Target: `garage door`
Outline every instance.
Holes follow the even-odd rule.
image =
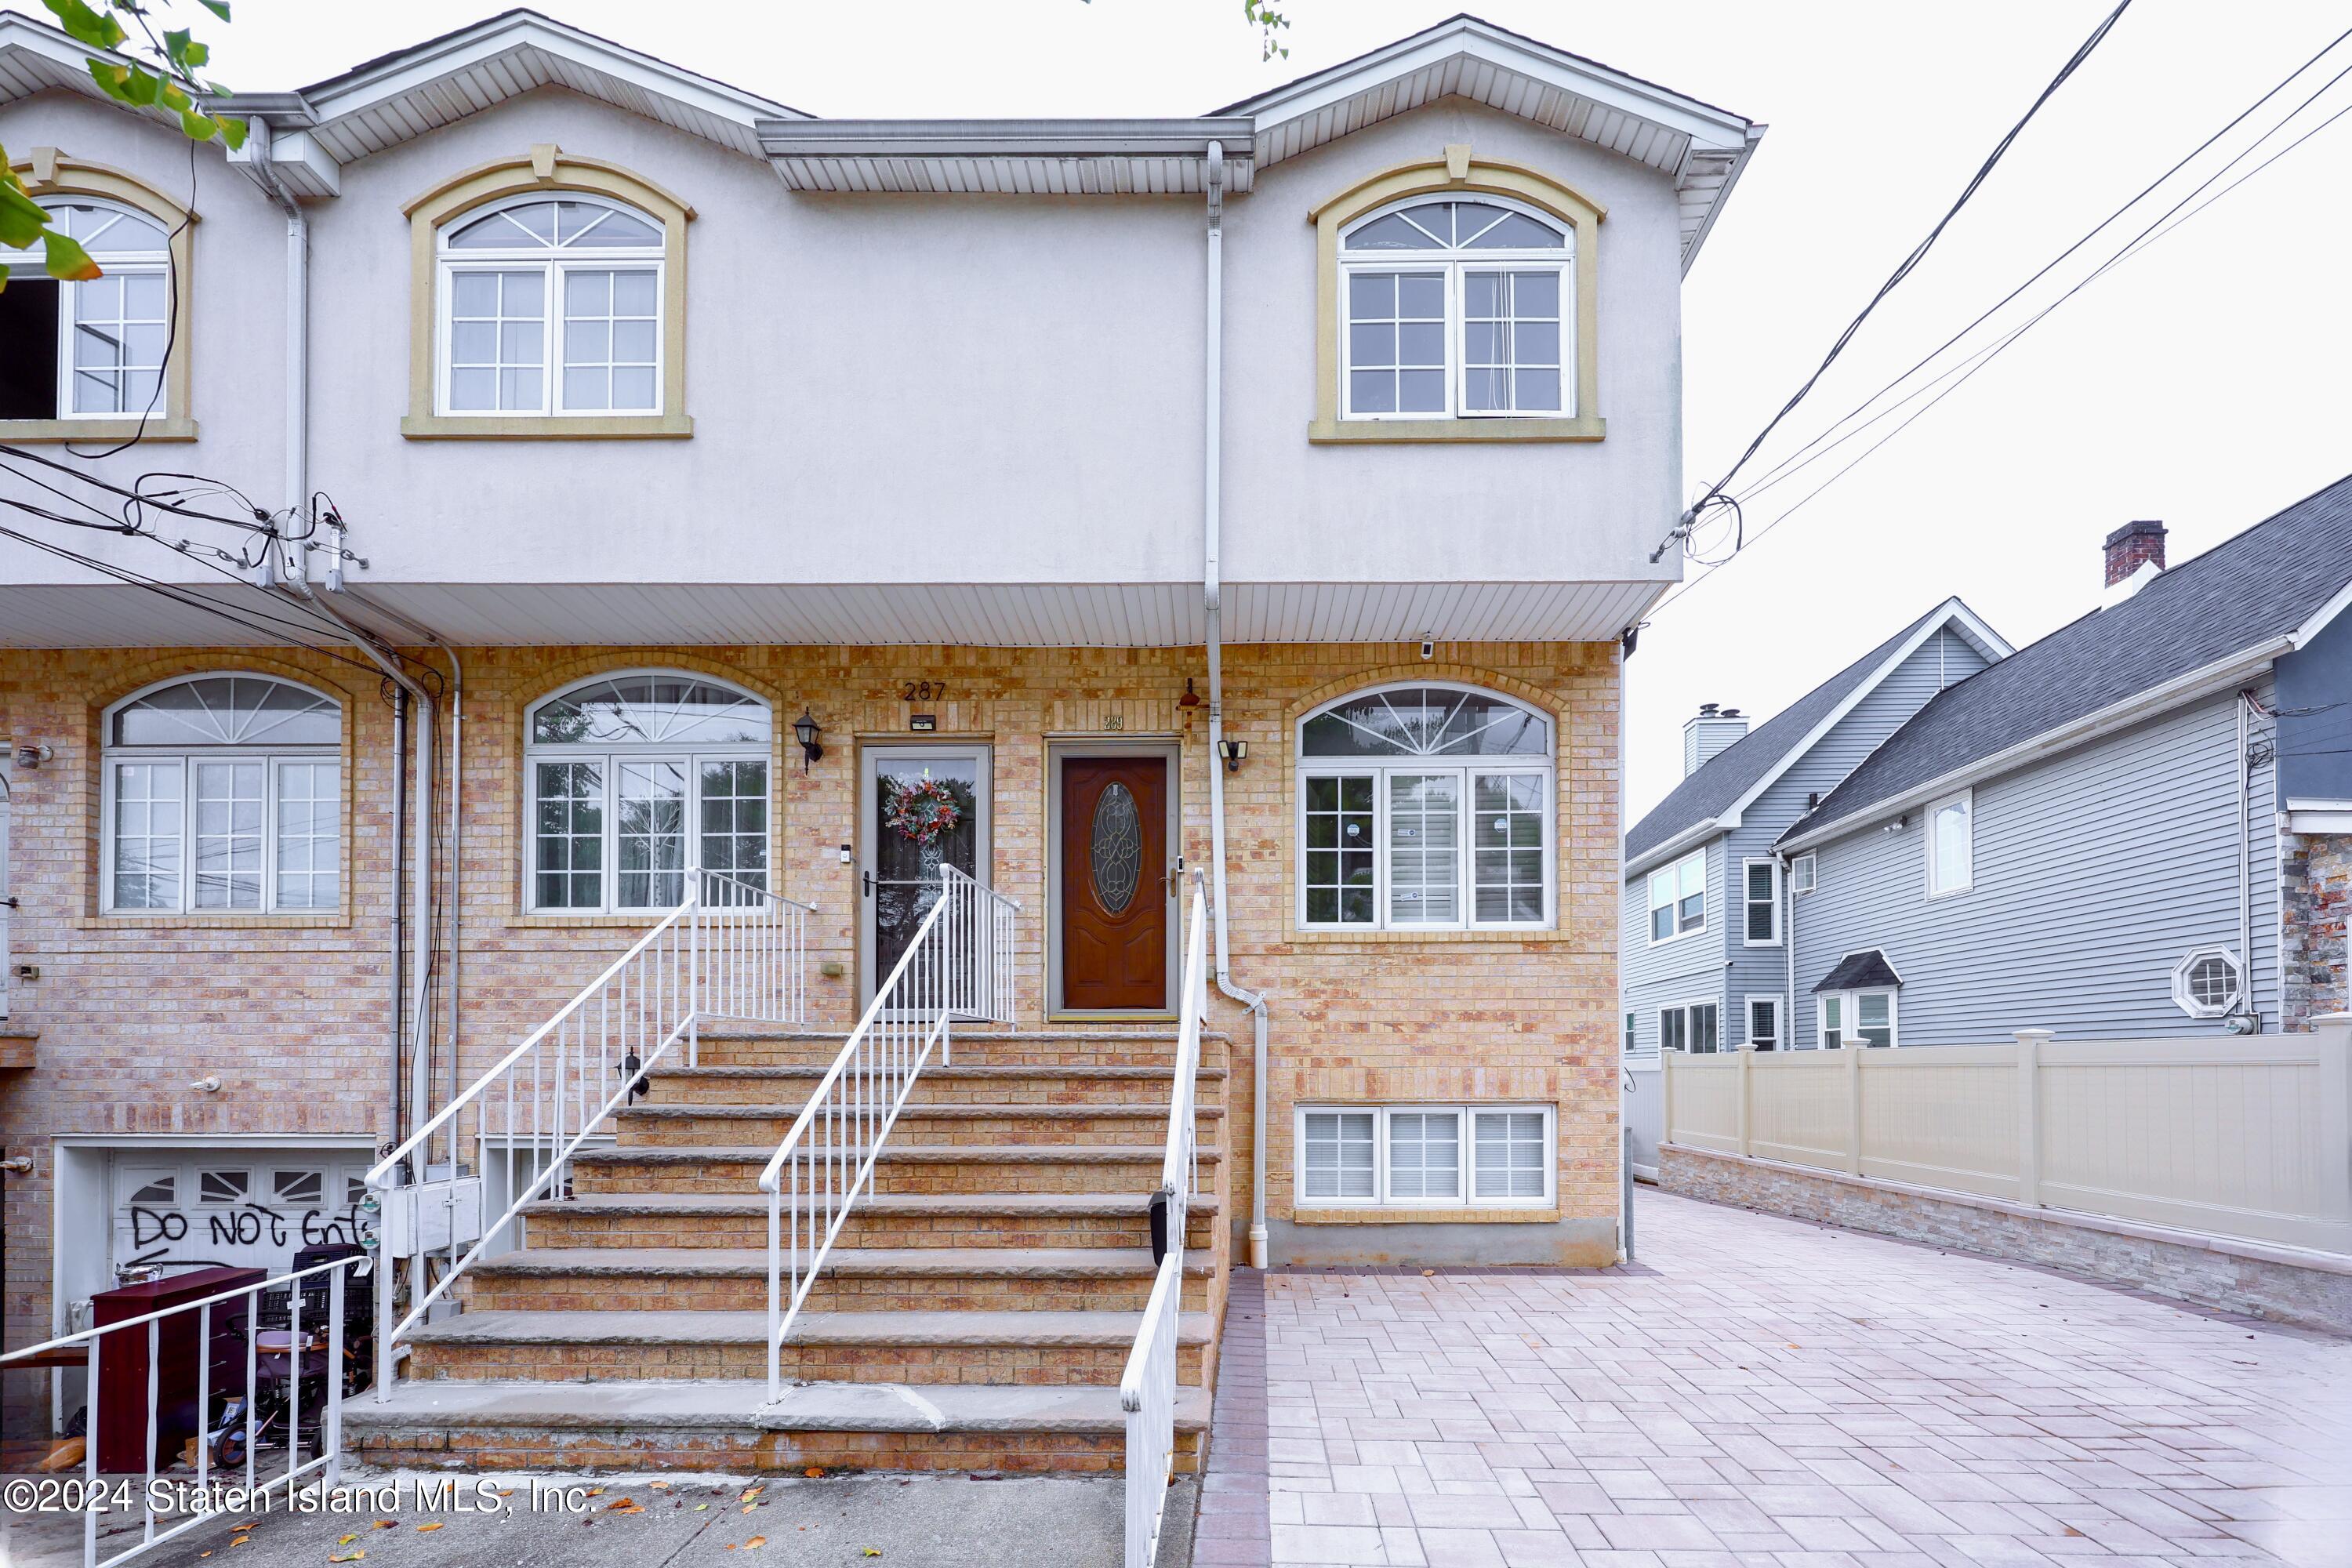
[[[112,1156],[110,1263],[112,1269],[161,1266],[166,1274],[216,1265],[287,1271],[299,1247],[359,1239],[358,1210],[369,1162],[365,1154],[303,1150],[272,1152],[240,1149],[180,1152],[143,1150]]]

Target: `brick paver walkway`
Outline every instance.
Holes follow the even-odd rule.
[[[1265,1283],[1267,1552],[1279,1563],[1706,1568],[1740,1563],[1786,1568],[2099,1568],[2225,1561],[2352,1568],[2352,1343],[2210,1315],[2018,1267],[1643,1193],[1636,1269],[1537,1275],[1275,1273]],[[1244,1517],[1255,1478],[1247,1460],[1215,1473],[1203,1502],[1201,1562],[1241,1563],[1252,1531],[1216,1522]]]

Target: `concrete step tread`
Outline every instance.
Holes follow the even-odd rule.
[[[1173,1079],[1174,1068],[1128,1064],[966,1064],[925,1067],[918,1084],[936,1079],[955,1081],[977,1079],[1051,1080],[1060,1079],[1165,1081]],[[758,1066],[747,1065],[706,1065],[691,1067],[666,1063],[652,1069],[649,1076],[655,1079],[816,1079],[830,1069],[830,1063]],[[1225,1066],[1202,1064],[1196,1071],[1199,1078],[1223,1079],[1230,1075]]]
[[[1095,1104],[1044,1103],[926,1103],[919,1101],[907,1105],[899,1113],[899,1120],[1061,1119],[1076,1116],[1166,1121],[1171,1109],[1166,1103],[1131,1102]],[[805,1102],[739,1104],[683,1102],[632,1105],[620,1112],[620,1116],[645,1119],[785,1120],[798,1117]],[[1200,1102],[1195,1109],[1202,1117],[1222,1118],[1226,1113],[1223,1105]]]
[[[811,1432],[1124,1432],[1125,1419],[1117,1386],[898,1385],[816,1383],[787,1386],[782,1398],[771,1406],[764,1380],[581,1383],[427,1380],[398,1384],[383,1403],[369,1395],[344,1402],[341,1417],[346,1433],[457,1427],[587,1430],[742,1428]],[[1187,1433],[1206,1429],[1212,1402],[1206,1387],[1179,1386],[1175,1425]]]
[[[886,1142],[879,1152],[880,1161],[919,1163],[982,1163],[1011,1164],[1158,1163],[1165,1157],[1165,1144],[977,1145],[917,1145]],[[775,1151],[771,1143],[732,1145],[631,1145],[583,1151],[573,1157],[574,1164],[640,1163],[689,1163],[717,1161],[765,1163]],[[1202,1163],[1215,1163],[1224,1158],[1222,1146],[1203,1144],[1196,1151]]]
[[[1149,1194],[1138,1193],[1097,1194],[866,1194],[859,1197],[856,1211],[881,1215],[977,1217],[1006,1215],[1056,1218],[1144,1216],[1149,1211]],[[765,1215],[769,1199],[756,1191],[747,1195],[688,1194],[583,1194],[567,1200],[540,1200],[524,1208],[526,1217],[594,1214],[720,1217]],[[1221,1202],[1213,1192],[1188,1198],[1187,1210],[1196,1214],[1218,1213]]]
[[[803,1311],[794,1321],[787,1343],[818,1345],[882,1344],[934,1347],[1031,1347],[1130,1345],[1137,1335],[1141,1311],[1076,1310],[1048,1311]],[[764,1311],[549,1311],[499,1310],[465,1313],[414,1331],[415,1342],[444,1345],[613,1344],[651,1345],[764,1343],[769,1322]],[[1181,1313],[1179,1340],[1188,1343],[1208,1343],[1214,1334],[1211,1313]]]
[[[826,1257],[823,1272],[837,1277],[1149,1278],[1155,1272],[1149,1248],[914,1247],[914,1248],[835,1247]],[[765,1248],[679,1247],[531,1247],[481,1260],[469,1272],[492,1276],[631,1276],[671,1274],[713,1277],[767,1276],[769,1256]],[[1211,1252],[1195,1247],[1186,1251],[1187,1274],[1205,1277],[1213,1268]]]
[[[1059,1042],[1128,1041],[1172,1044],[1179,1039],[1179,1031],[1172,1027],[1073,1026],[1038,1030],[985,1030],[957,1028],[952,1032],[952,1043],[1051,1045]],[[699,1041],[835,1041],[845,1044],[851,1031],[704,1026],[698,1032]],[[1222,1031],[1202,1030],[1199,1037],[1203,1041],[1229,1042],[1230,1037]]]

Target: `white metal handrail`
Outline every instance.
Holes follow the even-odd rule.
[[[1159,1194],[1165,1211],[1165,1248],[1119,1387],[1126,1425],[1125,1484],[1125,1562],[1128,1568],[1150,1568],[1156,1560],[1174,1459],[1174,1426],[1186,1231],[1191,1199],[1199,1195],[1196,1083],[1200,1063],[1200,1037],[1207,996],[1205,872],[1196,868],[1189,875],[1192,898],[1180,992],[1181,1008],[1170,1118]]]
[[[219,1314],[225,1332],[236,1333],[244,1345],[243,1495],[236,1500],[239,1513],[268,1507],[269,1496],[282,1487],[290,1498],[301,1479],[317,1471],[329,1489],[340,1481],[341,1407],[345,1377],[345,1310],[347,1276],[372,1268],[371,1259],[352,1255],[117,1322],[78,1331],[0,1355],[0,1373],[54,1351],[86,1344],[83,1563],[88,1568],[129,1562],[221,1514],[210,1439],[231,1427],[212,1427],[214,1308],[235,1301],[243,1307]],[[138,1542],[101,1561],[97,1526],[113,1489],[100,1492],[100,1375],[108,1338],[144,1329],[145,1404],[142,1533]],[[186,1518],[159,1528],[157,1509],[159,1461],[168,1466],[179,1456],[158,1454],[163,1323],[194,1313],[197,1374],[194,1482],[186,1493],[197,1505]],[[258,1470],[258,1451],[265,1434],[259,1412],[261,1355],[259,1345],[258,1309],[263,1293],[282,1289],[288,1293],[289,1311],[283,1385],[287,1468],[263,1480]],[[310,1458],[303,1458],[302,1386],[305,1357],[310,1347],[302,1325],[304,1280],[325,1275],[324,1408],[318,1411]],[[9,1562],[5,1522],[0,1522],[0,1563]],[[48,1362],[47,1371],[71,1370]]]
[[[382,1257],[412,1258],[407,1314],[394,1321],[391,1267],[377,1273],[377,1394],[386,1399],[398,1345],[485,1252],[527,1239],[518,1215],[545,1191],[564,1192],[572,1160],[587,1140],[643,1089],[644,1075],[682,1046],[688,1065],[698,1063],[700,1024],[717,1018],[796,1026],[806,1022],[806,923],[815,909],[727,873],[689,868],[681,901],[583,989],[367,1173],[366,1184],[381,1212]],[[480,1176],[465,1176],[459,1153],[469,1133],[484,1166],[502,1152],[508,1205],[496,1219],[481,1224],[488,1205]],[[427,1163],[438,1138],[446,1164]],[[440,1277],[427,1279],[437,1258]]]
[[[827,1257],[935,1046],[948,1061],[952,1022],[1012,1022],[1013,924],[1020,905],[953,867],[943,867],[937,899],[761,1174],[759,1187],[769,1194],[767,1363],[770,1402],[782,1397],[781,1349]]]

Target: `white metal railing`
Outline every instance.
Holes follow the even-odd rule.
[[[1186,1233],[1190,1201],[1199,1194],[1196,1090],[1202,1024],[1207,997],[1205,873],[1197,868],[1189,874],[1192,900],[1180,993],[1181,1009],[1167,1142],[1157,1200],[1165,1207],[1164,1247],[1137,1337],[1119,1382],[1121,1403],[1126,1418],[1125,1487],[1125,1562],[1128,1568],[1150,1568],[1155,1563],[1174,1459],[1178,1363]]]
[[[58,1373],[74,1369],[60,1354],[83,1349],[85,1454],[80,1479],[56,1481],[59,1507],[83,1514],[83,1563],[89,1568],[133,1560],[226,1512],[265,1510],[280,1488],[290,1499],[302,1479],[316,1473],[328,1489],[340,1481],[341,1407],[347,1382],[365,1360],[353,1354],[346,1336],[347,1278],[373,1268],[369,1258],[352,1255],[111,1324],[94,1327],[0,1355],[0,1373],[29,1367]],[[114,1363],[133,1368],[131,1393],[144,1403],[143,1473],[135,1505],[130,1494],[130,1471],[100,1469],[106,1431],[104,1368],[111,1356],[134,1356],[143,1348],[143,1358]],[[180,1451],[159,1452],[159,1432],[168,1403],[177,1434],[192,1413],[195,1426],[194,1486],[155,1488],[159,1470],[180,1460]],[[135,1510],[142,1516],[139,1539],[121,1552],[100,1558],[100,1517]],[[287,1328],[262,1327],[263,1297],[281,1291],[287,1296]],[[185,1496],[196,1506],[184,1517],[166,1522],[154,1505],[168,1496]],[[259,1454],[283,1438],[284,1468],[263,1474]],[[215,1387],[215,1350],[230,1354],[231,1386]],[[10,1560],[5,1520],[22,1510],[12,1505],[0,1518],[0,1563]],[[195,1363],[193,1405],[180,1383],[187,1359]],[[241,1405],[233,1388],[236,1359],[244,1367]],[[304,1418],[306,1384],[312,1393],[307,1446]],[[172,1388],[163,1387],[167,1362],[175,1369]],[[215,1488],[236,1489],[241,1472],[241,1495],[231,1497]]]
[[[675,1051],[697,1064],[700,1023],[709,1018],[799,1026],[806,1020],[806,924],[814,909],[726,873],[688,868],[682,901],[569,1002],[368,1173],[366,1183],[382,1213],[377,1236],[387,1267],[377,1272],[377,1394],[387,1398],[396,1349],[475,1261],[514,1232],[515,1243],[528,1238],[517,1216],[542,1193],[566,1191],[571,1162],[584,1142],[642,1090],[643,1076]],[[506,1210],[487,1223],[483,1177],[464,1173],[459,1154],[469,1138],[487,1165],[496,1150],[504,1159]],[[407,1312],[394,1321],[391,1258],[411,1259]],[[438,1139],[443,1161],[432,1158]]]
[[[937,899],[764,1169],[758,1184],[769,1195],[767,1361],[770,1402],[782,1397],[782,1347],[827,1257],[934,1047],[948,1061],[952,1022],[1012,1022],[1013,924],[1020,905],[953,867],[943,867]]]

